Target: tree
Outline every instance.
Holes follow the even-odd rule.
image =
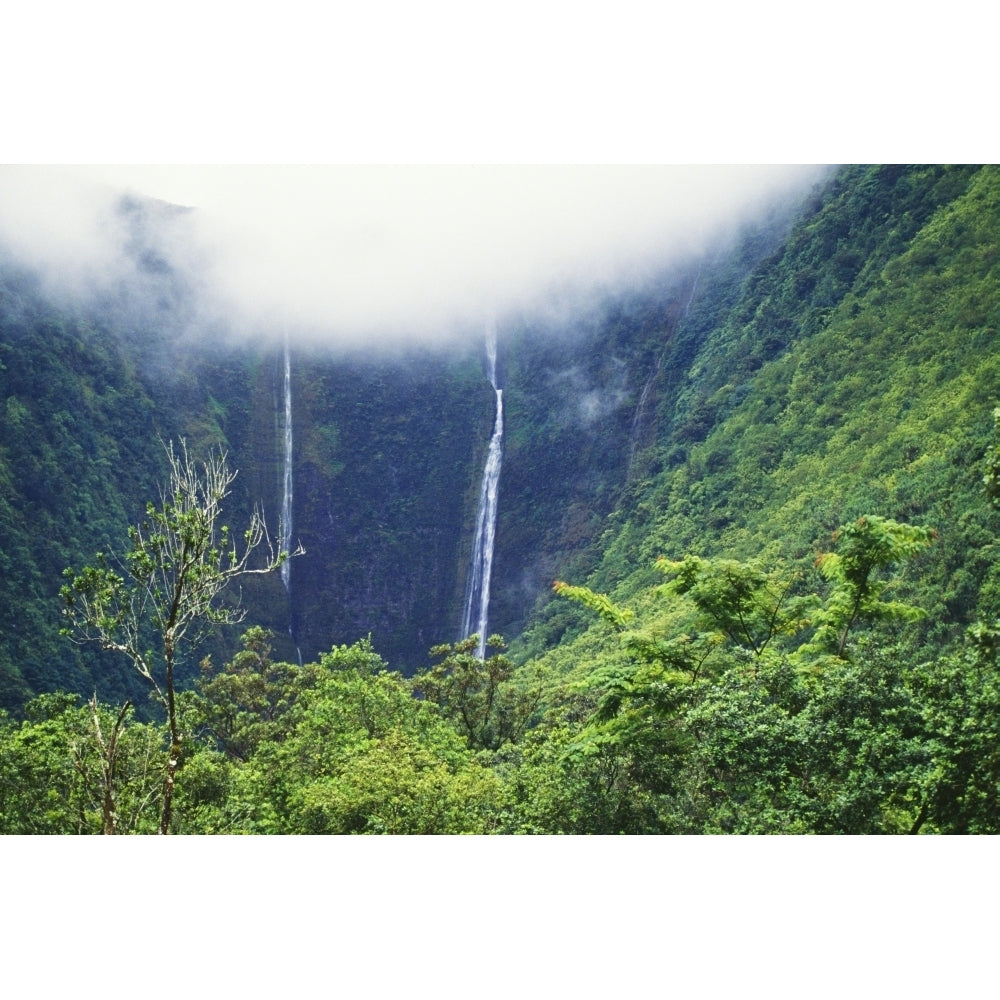
[[[144,723],[126,724],[131,706],[112,709],[93,700],[83,706],[76,694],[56,693],[38,696],[25,706],[25,720],[16,726],[0,715],[0,834],[69,834],[154,832],[158,821],[157,799],[165,755],[162,726]]]
[[[522,735],[530,718],[540,703],[542,692],[536,678],[524,676],[521,683],[514,683],[514,663],[503,654],[506,644],[500,635],[490,635],[486,644],[494,654],[483,659],[475,655],[480,636],[474,635],[452,644],[434,646],[429,653],[441,660],[428,669],[420,672],[413,679],[414,689],[420,697],[436,703],[445,717],[450,719],[467,739],[471,748],[495,750],[506,742],[516,742]]]
[[[924,615],[922,610],[905,602],[881,600],[890,581],[879,574],[905,559],[914,558],[936,538],[935,530],[900,523],[870,514],[841,527],[833,536],[839,551],[821,554],[815,562],[822,575],[833,583],[833,590],[823,611],[816,616],[819,626],[814,642],[803,649],[810,654],[828,648],[840,659],[845,658],[848,636],[858,621],[915,620]]]
[[[985,457],[983,481],[989,501],[994,507],[1000,508],[1000,406],[993,410],[994,426],[994,441],[987,451]]]
[[[930,828],[945,834],[995,834],[1000,832],[1000,663],[998,659],[998,631],[979,622],[967,631],[964,651],[941,657],[913,668],[910,678],[926,728],[930,762],[927,768],[923,812]]]
[[[241,770],[243,779],[227,804],[230,814],[245,813],[244,830],[255,833],[320,834],[372,833],[415,834],[487,833],[493,826],[502,794],[502,784],[432,701],[415,698],[409,680],[390,670],[366,638],[352,645],[336,647],[321,657],[317,669],[305,668],[307,681],[281,720],[281,729],[264,737]]]
[[[82,731],[75,730],[69,747],[74,769],[79,775],[89,801],[99,806],[104,834],[150,832],[156,823],[157,773],[163,766],[163,744],[161,727],[149,724],[128,724],[132,709],[130,701],[113,710],[99,704],[95,693],[81,715]]]
[[[271,661],[271,631],[253,625],[241,638],[244,648],[217,673],[208,657],[201,664],[202,675],[197,685],[197,694],[192,696],[192,716],[197,720],[196,725],[230,759],[246,762],[252,755],[263,738],[274,738],[283,718],[293,704],[303,685],[308,682],[310,671],[298,665]]]
[[[818,595],[796,594],[799,574],[766,570],[757,564],[692,556],[657,564],[671,579],[653,595],[692,603],[685,616],[652,622],[648,629],[634,627],[634,614],[586,588],[557,583],[556,592],[589,608],[614,628],[627,661],[614,660],[593,670],[577,686],[596,701],[588,722],[567,741],[562,755],[575,768],[599,766],[611,777],[602,793],[607,807],[625,788],[630,802],[645,804],[644,812],[628,815],[615,808],[604,810],[617,828],[682,832],[917,832],[929,816],[920,789],[927,758],[919,716],[903,678],[897,651],[884,652],[868,638],[848,657],[847,639],[859,621],[913,620],[922,612],[906,602],[886,600],[891,568],[925,550],[935,532],[870,515],[839,529],[837,551],[820,557],[819,568],[834,586],[822,606]],[[797,645],[796,635],[811,621],[819,627],[811,642]]]
[[[25,705],[25,721],[16,723],[4,714],[0,716],[0,835],[54,835],[99,832],[100,819],[85,807],[81,780],[68,749],[74,734],[84,734],[87,725],[80,718],[77,696],[64,693],[41,695]]]
[[[175,670],[180,649],[195,642],[204,627],[239,623],[246,613],[236,603],[223,604],[220,597],[229,584],[247,574],[268,573],[280,566],[288,554],[274,550],[261,513],[255,510],[240,542],[220,520],[222,504],[237,473],[229,469],[225,452],[212,453],[200,467],[190,459],[183,439],[179,451],[168,445],[169,478],[157,506],[149,502],[145,521],[129,529],[130,549],[122,556],[98,553],[95,566],[86,566],[79,574],[68,568],[64,574],[69,582],[60,589],[68,626],[62,631],[78,642],[93,642],[124,655],[151,686],[165,712],[170,742],[162,792],[160,833],[170,833],[175,777],[181,764],[184,737],[179,718],[175,686]],[[148,628],[156,635],[161,648],[159,659],[144,646]],[[251,562],[262,545],[267,552],[261,565]]]
[[[657,568],[675,577],[667,588],[669,593],[689,596],[701,614],[703,631],[713,629],[760,660],[769,644],[777,636],[794,634],[808,624],[804,615],[813,598],[793,596],[792,589],[798,581],[797,575],[765,570],[756,564],[727,559],[710,560],[689,554],[679,561],[657,560]]]

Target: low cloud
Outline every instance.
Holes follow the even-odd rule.
[[[0,238],[20,257],[63,285],[76,290],[146,280],[157,259],[164,262],[203,298],[203,307],[255,336],[287,328],[323,343],[354,345],[406,342],[441,342],[471,329],[480,335],[485,315],[528,310],[549,298],[637,282],[675,261],[703,250],[710,242],[775,199],[797,195],[821,175],[817,168],[709,166],[447,166],[185,167],[0,167]],[[140,212],[121,212],[122,195],[161,202]]]
[[[572,365],[549,375],[549,388],[554,390],[561,403],[554,416],[562,426],[588,427],[612,413],[629,398],[627,373],[624,364],[611,357],[601,380],[589,379],[580,365]]]

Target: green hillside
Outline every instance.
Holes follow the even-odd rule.
[[[602,565],[584,583],[628,601],[640,595],[656,577],[651,565],[659,557],[679,558],[683,553],[774,561],[813,559],[839,525],[867,513],[935,527],[940,538],[922,571],[930,623],[922,628],[922,638],[944,641],[978,616],[996,614],[990,544],[997,522],[983,499],[981,459],[990,443],[1000,381],[998,341],[998,173],[990,168],[851,168],[843,170],[779,252],[764,263],[746,283],[741,299],[700,349],[676,393],[660,399],[658,440],[639,457],[651,474],[635,482],[604,528]]]
[[[996,832],[1000,818],[993,741],[998,715],[993,623],[998,619],[995,540],[1000,521],[984,490],[985,461],[997,441],[993,412],[1000,391],[999,312],[1000,173],[991,168],[852,168],[841,172],[784,246],[746,282],[741,300],[700,349],[677,395],[661,400],[659,438],[641,457],[652,474],[637,482],[606,524],[602,562],[586,579],[557,584],[560,595],[516,647],[536,671],[564,678],[533,750],[573,793],[527,792],[525,800],[549,809],[541,823],[583,831],[619,829],[689,832],[917,832],[934,820],[938,830]],[[574,801],[587,794],[599,818],[583,816]]]

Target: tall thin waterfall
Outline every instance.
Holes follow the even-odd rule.
[[[295,635],[291,614],[291,551],[293,518],[293,435],[290,348],[286,333],[284,348],[283,387],[283,423],[282,430],[284,450],[283,463],[283,480],[281,514],[279,520],[279,552],[287,556],[280,568],[281,578],[289,598],[289,607],[290,615],[288,632],[295,646],[299,665],[302,666],[302,658]]]
[[[468,580],[462,630],[463,638],[475,633],[480,636],[476,655],[481,659],[485,658],[490,590],[490,584],[496,529],[498,490],[502,459],[503,433],[503,392],[497,385],[496,363],[497,359],[496,327],[494,322],[487,327],[486,353],[487,376],[496,394],[496,417],[482,480],[473,549]]]
[[[284,409],[283,435],[284,441],[283,495],[279,527],[279,551],[290,557],[292,534],[293,478],[292,457],[292,408],[290,351],[287,334],[284,349],[284,368],[283,387]],[[280,569],[281,577],[287,592],[291,595],[291,558],[286,558]]]
[[[660,355],[654,369],[646,380],[633,418],[630,435],[629,454],[626,476],[630,480],[644,423],[648,396],[653,384],[661,369],[664,355]]]

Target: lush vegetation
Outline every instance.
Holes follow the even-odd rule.
[[[873,516],[845,525],[819,563],[825,587],[810,593],[802,570],[694,557],[659,565],[668,582],[654,589],[667,614],[653,624],[588,588],[557,583],[559,593],[594,614],[606,632],[608,654],[570,679],[514,667],[494,635],[485,661],[474,657],[474,639],[435,649],[439,662],[409,679],[390,669],[367,639],[337,648],[304,666],[272,661],[271,635],[257,626],[244,633],[243,650],[219,671],[206,659],[196,688],[181,695],[167,725],[134,722],[129,712],[59,694],[31,701],[22,722],[6,718],[0,726],[0,829],[7,833],[149,832],[214,833],[996,833],[1000,794],[1000,756],[996,751],[1000,713],[1000,629],[979,625],[954,652],[914,665],[902,653],[906,643],[892,626],[919,619],[922,609],[888,596],[905,562],[919,562],[936,544],[934,532]]]
[[[297,526],[307,554],[294,563],[292,607],[275,575],[246,586],[244,636],[213,632],[179,661],[176,704],[162,712],[115,648],[88,656],[58,637],[58,589],[65,566],[86,567],[96,550],[115,551],[169,467],[157,438],[186,437],[200,455],[222,445],[239,468],[226,517],[245,524],[257,498],[276,511],[273,357],[216,355],[178,365],[165,383],[120,311],[103,322],[50,305],[28,278],[8,269],[3,283],[0,453],[3,599],[0,609],[0,830],[11,833],[150,832],[165,827],[187,833],[994,833],[1000,828],[1000,566],[995,545],[1000,521],[1000,354],[1000,170],[968,167],[845,167],[809,196],[789,230],[778,218],[644,291],[607,301],[571,328],[512,322],[501,348],[508,423],[492,623],[487,659],[455,634],[471,521],[493,402],[472,355],[364,365],[356,360],[309,358],[296,376]],[[124,436],[120,418],[144,432]]]

